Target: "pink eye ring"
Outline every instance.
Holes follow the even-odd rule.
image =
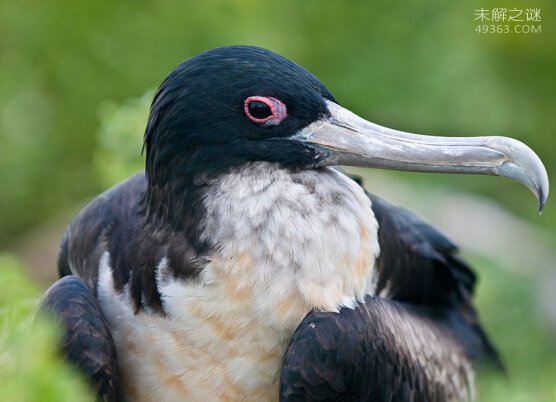
[[[287,112],[285,104],[278,99],[273,97],[257,96],[251,96],[246,99],[244,103],[244,111],[247,117],[254,122],[261,125],[279,125],[283,119],[287,117]]]

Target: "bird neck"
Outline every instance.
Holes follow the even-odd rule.
[[[378,225],[371,208],[371,202],[361,187],[337,170],[329,168],[297,171],[283,168],[276,164],[260,162],[245,165],[210,180],[202,199],[203,216],[200,222],[200,241],[207,244],[210,251],[207,264],[201,275],[207,282],[223,280],[236,283],[238,290],[245,289],[250,292],[253,304],[262,310],[255,313],[275,318],[276,322],[293,320],[297,322],[311,309],[335,311],[344,306],[352,307],[374,288],[373,277],[374,264],[379,252],[377,231]]]

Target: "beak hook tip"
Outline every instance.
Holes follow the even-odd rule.
[[[542,189],[539,192],[539,198],[538,196],[539,204],[538,210],[539,214],[542,214],[543,211],[547,201],[548,195],[543,192]]]

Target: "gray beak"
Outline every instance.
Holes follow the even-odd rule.
[[[497,136],[481,137],[438,137],[414,134],[390,129],[369,122],[331,101],[326,101],[330,115],[311,124],[302,130],[291,139],[313,144],[324,150],[325,155],[317,166],[345,165],[407,171],[447,173],[464,173],[503,176],[524,184],[534,193],[539,202],[539,212],[543,209],[548,196],[549,184],[546,169],[538,156],[527,146],[521,142],[510,138]]]

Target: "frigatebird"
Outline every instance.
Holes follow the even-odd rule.
[[[369,122],[344,108],[315,76],[291,61],[268,50],[249,46],[232,46],[207,51],[185,61],[172,71],[155,94],[144,138],[146,169],[97,197],[76,216],[63,237],[59,257],[59,280],[45,293],[41,308],[55,313],[64,328],[63,348],[68,359],[83,370],[101,400],[154,401],[465,401],[474,399],[473,364],[483,358],[498,362],[497,352],[482,329],[472,299],[476,275],[458,255],[456,246],[434,228],[407,211],[370,194],[337,167],[343,165],[425,172],[468,173],[505,176],[527,185],[537,196],[542,209],[548,194],[548,178],[542,162],[532,150],[519,141],[503,137],[462,138],[425,136],[392,130]]]

